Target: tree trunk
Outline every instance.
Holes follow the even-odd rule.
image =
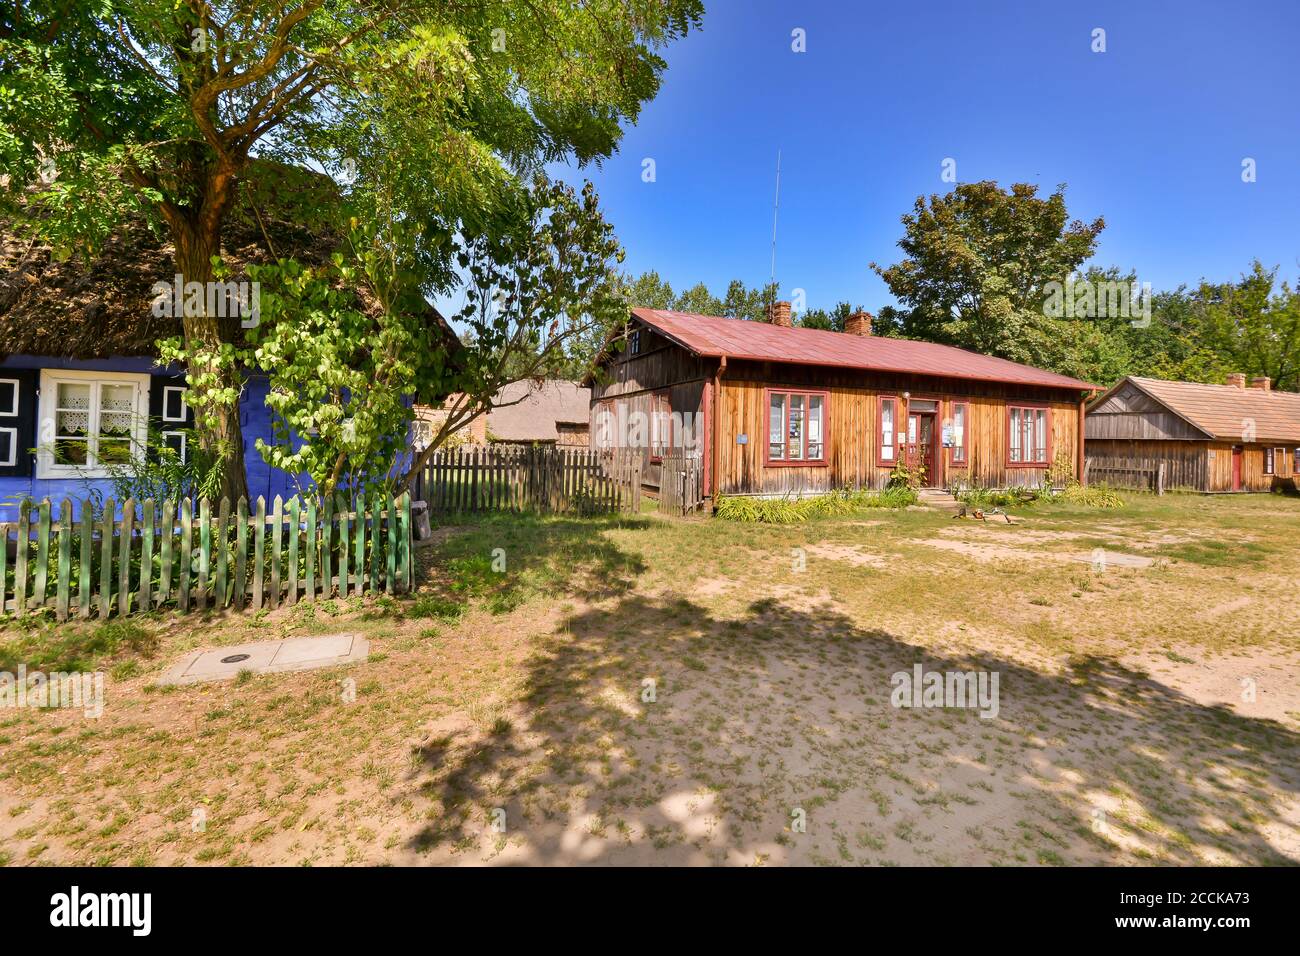
[[[203,304],[192,314],[184,314],[183,324],[186,350],[190,357],[187,371],[191,383],[197,375],[211,376],[217,389],[233,389],[235,394],[242,394],[242,378],[239,368],[223,367],[217,358],[222,343],[235,342],[240,329],[238,316],[207,315],[207,283],[213,280],[212,256],[219,254],[221,225],[233,195],[234,171],[213,170],[206,178],[203,189],[204,202],[195,215],[186,215],[177,210],[167,216],[176,248],[176,266],[185,283],[196,282],[204,284]],[[200,448],[223,461],[219,496],[229,498],[232,504],[242,497],[248,497],[238,399],[234,403],[210,405],[195,410],[196,433]]]

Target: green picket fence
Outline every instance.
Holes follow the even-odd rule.
[[[55,509],[49,500],[21,505],[18,522],[0,522],[0,615],[21,615],[52,608],[57,619],[100,617],[164,608],[186,612],[228,608],[257,610],[329,597],[410,591],[414,577],[410,494],[362,501],[275,498],[269,510],[263,497],[251,508],[242,497],[233,509],[224,497],[215,509],[208,499],[157,502],[126,500],[119,511],[109,498],[98,515],[88,501],[77,508],[66,498]]]

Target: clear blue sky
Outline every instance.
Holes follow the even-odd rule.
[[[784,296],[803,287],[810,307],[829,307],[842,298],[874,310],[893,300],[867,263],[898,261],[899,218],[920,194],[951,189],[940,178],[942,160],[954,158],[959,181],[1034,182],[1046,193],[1063,181],[1072,218],[1107,220],[1095,261],[1133,269],[1158,290],[1201,279],[1234,279],[1256,256],[1294,280],[1300,255],[1300,1],[1064,3],[999,0],[911,3],[748,0],[708,0],[704,28],[668,50],[664,87],[604,167],[564,173],[567,179],[593,179],[627,252],[627,271],[655,269],[678,290],[702,280],[720,295],[732,277],[757,285],[768,279],[776,154],[783,151],[776,273]],[[791,30],[806,30],[807,53],[791,52]],[[1257,182],[1241,182],[1244,157],[1257,160]],[[1105,28],[1107,52],[1092,53],[1092,30]],[[657,182],[642,182],[642,160],[655,159]]]

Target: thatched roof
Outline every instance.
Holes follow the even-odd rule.
[[[152,288],[157,281],[171,283],[175,274],[174,248],[163,229],[153,229],[141,218],[122,225],[91,262],[79,254],[60,262],[49,247],[22,237],[7,223],[0,221],[0,356],[21,353],[85,359],[115,355],[150,356],[157,354],[157,340],[180,334],[181,319],[154,316]],[[239,281],[248,265],[274,262],[276,258],[294,258],[305,264],[323,264],[339,244],[342,235],[323,220],[304,227],[305,210],[331,210],[338,196],[332,180],[311,171],[255,161],[240,191],[240,201],[229,214],[222,238],[222,258],[233,271],[231,279]],[[456,337],[444,320],[430,307],[430,325],[435,341]],[[362,289],[358,292],[363,304],[374,301]]]
[[[516,442],[555,441],[559,438],[557,424],[589,423],[591,389],[563,380],[525,381],[507,384],[493,398],[494,406],[488,414],[487,429],[495,440]]]

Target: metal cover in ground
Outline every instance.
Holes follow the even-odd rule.
[[[262,674],[314,669],[367,660],[369,641],[358,634],[338,634],[317,637],[303,637],[200,650],[191,653],[169,668],[160,679],[159,684],[183,684],[232,678],[246,670]],[[226,661],[231,658],[241,658],[231,662]]]

